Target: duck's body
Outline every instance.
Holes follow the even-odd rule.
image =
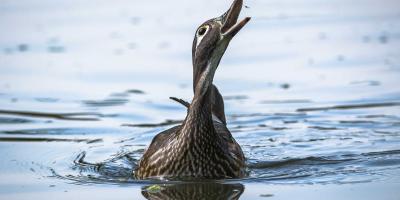
[[[223,121],[214,115],[214,120],[212,116],[211,102],[204,102],[205,104],[198,102],[192,102],[189,108],[187,116],[182,125],[173,127],[158,134],[154,139],[140,162],[140,166],[136,172],[136,177],[140,178],[161,176],[165,177],[196,178],[226,178],[243,177],[245,174],[245,159],[242,150],[229,131]],[[205,105],[209,109],[204,109]]]
[[[135,172],[135,176],[142,179],[152,177],[177,178],[237,178],[245,176],[245,158],[239,145],[234,139],[226,126],[223,101],[222,97],[217,89],[212,83],[215,71],[218,66],[220,60],[233,36],[249,21],[249,17],[237,24],[236,23],[242,4],[242,0],[235,0],[232,6],[223,16],[207,21],[198,30],[193,45],[193,59],[194,75],[193,79],[194,97],[188,108],[187,116],[181,125],[173,127],[158,134],[153,140],[140,161],[138,167]]]

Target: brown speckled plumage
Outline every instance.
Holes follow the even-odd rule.
[[[190,105],[182,101],[177,100],[188,107],[188,112],[186,117],[182,124],[171,128],[158,134],[152,141],[139,163],[138,167],[135,171],[135,177],[142,179],[152,177],[177,178],[205,178],[209,179],[232,178],[244,177],[245,173],[245,159],[242,151],[239,145],[232,136],[226,126],[223,101],[222,97],[217,89],[212,83],[215,71],[230,41],[233,37],[247,22],[249,17],[237,24],[236,23],[242,4],[242,0],[235,0],[230,9],[221,17],[209,20],[199,27],[196,33],[195,39],[193,43],[193,69],[194,67],[193,79],[194,97]]]

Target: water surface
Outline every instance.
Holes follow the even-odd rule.
[[[393,0],[323,1],[318,0],[282,1],[246,1],[242,16],[252,16],[252,20],[231,43],[216,73],[215,82],[224,97],[228,126],[247,157],[249,176],[243,179],[208,181],[194,181],[136,180],[132,178],[132,170],[155,134],[181,122],[186,113],[186,108],[168,98],[173,96],[190,101],[192,97],[191,44],[195,30],[203,21],[219,15],[229,7],[230,1],[123,1],[28,1],[3,1],[0,5],[0,28],[5,31],[0,32],[0,150],[0,199],[68,199],[80,197],[95,199],[304,199],[319,199],[322,195],[328,199],[398,199],[400,183],[400,22],[399,2]]]

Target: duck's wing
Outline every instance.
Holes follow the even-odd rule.
[[[212,114],[218,119],[225,125],[226,125],[226,120],[224,110],[224,102],[222,96],[215,85],[212,85],[211,102],[211,106]]]
[[[223,140],[225,140],[228,147],[229,152],[235,159],[240,165],[244,165],[240,167],[244,167],[245,163],[245,158],[242,150],[240,146],[233,137],[232,135],[228,129],[223,123],[216,121],[214,121],[214,127],[217,133],[221,136],[222,136]]]
[[[233,137],[230,132],[226,126],[226,121],[224,109],[224,102],[222,96],[215,85],[213,85],[211,98],[212,106],[212,114],[214,125],[214,127],[218,134],[225,140],[228,147],[229,152],[244,168],[245,159],[244,155],[240,146]]]
[[[147,176],[151,171],[154,167],[155,166],[151,164],[152,160],[154,160],[153,156],[157,153],[157,151],[168,145],[168,144],[175,134],[180,129],[181,125],[180,125],[173,127],[162,132],[156,135],[147,149],[140,160],[134,172],[134,176],[137,178],[143,178]],[[166,159],[164,158],[159,157],[155,159],[161,158],[159,159]]]
[[[142,158],[149,157],[162,147],[168,144],[168,143],[174,134],[180,129],[181,125],[178,125],[166,130],[161,132],[155,136],[147,149],[144,154]]]

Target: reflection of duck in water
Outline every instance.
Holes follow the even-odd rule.
[[[169,185],[158,185],[150,186],[143,188],[142,194],[146,199],[153,200],[167,200],[171,199],[178,200],[194,200],[198,199],[207,200],[213,200],[217,199],[224,200],[237,200],[244,191],[244,186],[241,184],[227,184],[200,182],[202,183],[189,183]]]
[[[224,105],[222,97],[216,87],[212,84],[215,72],[224,53],[230,41],[251,18],[248,17],[238,23],[237,20],[243,4],[242,0],[235,0],[229,10],[221,16],[207,21],[197,29],[192,48],[193,70],[193,79],[194,97],[191,104],[188,105],[188,112],[186,118],[181,125],[172,128],[162,132],[155,136],[149,147],[141,159],[135,174],[136,178],[159,177],[229,178],[236,178],[245,176],[245,159],[242,150],[227,128],[224,111]]]

